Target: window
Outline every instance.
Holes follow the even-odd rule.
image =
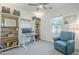
[[[52,32],[55,33],[60,33],[60,32],[63,28],[64,21],[62,16],[58,16],[60,17],[56,17],[52,18]]]

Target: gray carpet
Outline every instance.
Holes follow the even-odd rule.
[[[63,55],[63,54],[53,48],[53,45],[51,43],[39,40],[40,41],[36,41],[36,43],[34,43],[26,44],[27,48],[28,49],[25,49],[21,47],[8,50],[0,53],[0,55]],[[77,50],[72,54],[74,55],[78,55],[79,54],[79,50]]]

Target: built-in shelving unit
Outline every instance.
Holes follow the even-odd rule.
[[[16,15],[10,14],[9,10],[10,11],[10,8],[8,9],[6,7],[4,9],[3,8],[1,9],[1,13],[0,14],[1,16],[0,16],[0,19],[1,19],[1,24],[0,27],[1,27],[1,37],[0,38],[1,40],[0,40],[0,51],[4,51],[8,49],[10,49],[19,46],[19,39],[18,39],[18,36],[19,36],[18,31],[19,31],[19,25],[18,25],[18,22],[19,22],[19,16]],[[9,13],[5,12],[6,11],[8,10]],[[3,9],[4,11],[2,11]],[[5,9],[5,10],[4,9]]]
[[[41,22],[40,18],[34,17],[33,18],[33,24],[34,22],[33,29],[34,27],[33,31],[35,32],[35,38],[39,40],[40,38],[40,20]]]

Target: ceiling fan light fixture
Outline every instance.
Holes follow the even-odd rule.
[[[42,8],[43,8],[43,5],[40,5],[37,7]]]
[[[44,14],[42,11],[37,11],[33,12],[34,16],[41,18]]]

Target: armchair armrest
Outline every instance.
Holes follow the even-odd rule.
[[[75,40],[69,40],[67,43],[67,54],[69,54],[73,52],[75,48]]]
[[[61,40],[59,39],[61,38],[57,37],[52,38],[55,40],[53,41]]]
[[[74,40],[70,40],[66,43],[69,44],[74,44],[76,42]]]

